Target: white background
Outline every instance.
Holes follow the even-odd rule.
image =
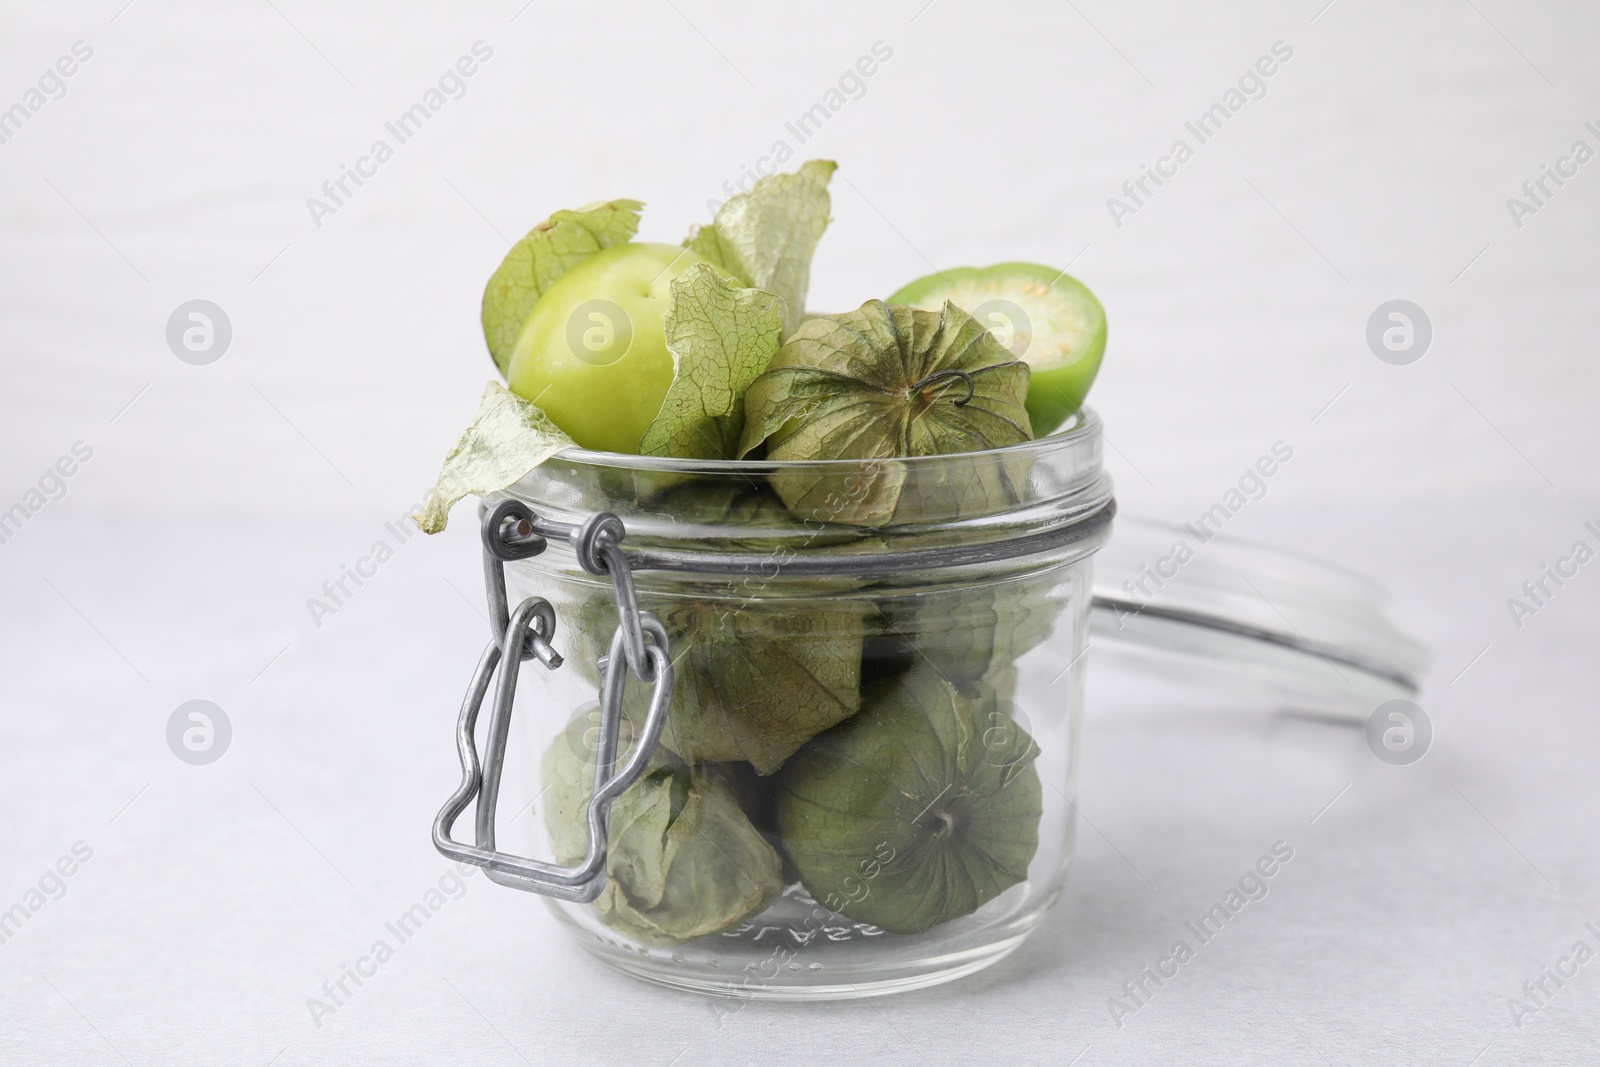
[[[0,1057],[8,1063],[299,1063],[876,1061],[1153,1062],[1572,1062],[1600,1041],[1595,962],[1518,1028],[1505,1001],[1600,921],[1593,656],[1599,564],[1591,564],[1518,630],[1505,602],[1600,519],[1600,365],[1594,348],[1600,161],[1591,162],[1518,228],[1505,202],[1600,120],[1599,9],[1575,3],[1448,0],[1193,4],[903,2],[774,6],[709,2],[388,4],[106,2],[4,6],[0,109],[81,39],[94,55],[0,150],[0,510],[81,440],[94,455],[0,552],[1,909],[81,838],[95,856],[0,952]],[[349,1005],[317,1027],[304,1003],[441,873],[426,827],[456,777],[449,727],[483,631],[471,524],[408,542],[348,606],[315,627],[305,602],[416,502],[491,373],[476,319],[481,286],[511,239],[556,209],[623,195],[647,202],[643,238],[676,241],[772,143],[879,40],[894,56],[800,149],[841,162],[809,304],[818,311],[854,307],[936,267],[1022,258],[1071,267],[1107,304],[1112,338],[1092,403],[1104,414],[1123,508],[1182,521],[1213,502],[1278,439],[1296,456],[1230,528],[1371,571],[1395,588],[1394,615],[1436,649],[1423,701],[1436,723],[1435,751],[1413,768],[1381,767],[1348,730],[1134,705],[1092,709],[1083,765],[1083,853],[1057,915],[1016,957],[963,984],[865,1005],[747,1009],[719,1026],[704,1002],[613,976],[566,944],[545,911],[480,879]],[[1105,1002],[1275,839],[1299,849],[1272,895],[1119,1029]],[[1294,54],[1213,141],[1119,228],[1105,205],[1278,40]],[[316,225],[305,204],[480,39],[494,57],[334,215]],[[212,767],[184,766],[165,747],[166,717],[189,698],[216,700],[233,719],[233,749]],[[1367,350],[1367,315],[1393,297],[1423,306],[1435,337],[1420,363],[1390,367]],[[165,345],[168,314],[193,297],[226,309],[234,341],[219,363],[186,366]]]

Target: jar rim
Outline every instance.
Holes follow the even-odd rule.
[[[892,536],[895,551],[939,550],[921,558],[930,566],[988,565],[987,556],[1010,559],[1011,551],[978,546],[1017,540],[1040,555],[1063,550],[1092,551],[1104,537],[1096,534],[1110,519],[1111,481],[1103,466],[1101,423],[1096,413],[1084,408],[1056,433],[1007,447],[942,455],[806,461],[726,461],[647,457],[571,449],[556,455],[501,492],[522,501],[545,519],[578,527],[600,511],[623,521],[630,546],[651,553],[652,569],[697,571],[706,554],[737,557],[740,565],[779,553],[795,559],[794,572],[810,567],[800,557],[882,553],[872,545]],[[780,497],[798,484],[800,492],[820,496],[800,505]],[[861,511],[851,510],[859,498],[869,502]],[[835,565],[817,562],[821,572]],[[1089,522],[1099,512],[1104,522]]]
[[[999,458],[1032,458],[1062,453],[1086,446],[1099,437],[1103,422],[1093,409],[1086,406],[1074,413],[1062,427],[1045,436],[1001,447],[966,452],[906,457],[872,457],[820,460],[749,460],[697,459],[651,456],[586,449],[574,445],[553,456],[565,462],[597,467],[695,474],[743,474],[840,470],[878,462],[911,467],[936,464]]]

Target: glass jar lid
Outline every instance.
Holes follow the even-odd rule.
[[[1362,720],[1386,700],[1414,697],[1430,657],[1426,646],[1398,629],[1385,613],[1386,590],[1375,580],[1310,556],[1230,538],[1205,529],[1119,515],[1110,540],[1096,556],[1092,630],[1094,647],[1181,684],[1248,692],[1285,709]]]

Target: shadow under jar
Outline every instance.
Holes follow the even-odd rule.
[[[1037,926],[1062,889],[1073,851],[1075,783],[1093,553],[1106,541],[1114,508],[1097,417],[1087,409],[1052,436],[1003,449],[917,459],[794,463],[693,461],[567,450],[482,505],[494,635],[457,726],[466,779],[434,828],[444,854],[485,866],[494,880],[551,896],[554,911],[585,948],[631,975],[702,993],[785,999],[849,998],[918,988],[970,974],[1006,956]],[[496,851],[494,809],[513,706],[536,818],[518,819],[519,847],[538,862]],[[475,734],[477,710],[498,678],[481,771]],[[475,844],[454,842],[450,826],[477,799]]]

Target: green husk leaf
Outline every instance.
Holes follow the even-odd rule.
[[[730,551],[771,554],[776,562],[800,551],[867,543],[870,535],[854,526],[825,527],[802,521],[790,512],[766,479],[754,474],[738,480],[721,474],[684,481],[651,498],[651,510],[678,524],[699,527],[696,539]],[[760,573],[769,576],[777,572],[764,570]]]
[[[524,324],[538,300],[552,283],[581,261],[599,251],[631,240],[637,231],[642,203],[632,199],[619,199],[556,212],[515,243],[487,283],[482,302],[481,321],[491,356],[503,376],[508,375],[511,358]]]
[[[664,320],[666,344],[675,361],[675,374],[660,411],[642,437],[641,454],[693,458],[734,459],[743,425],[744,392],[768,366],[780,346],[782,300],[760,289],[743,288],[718,276],[711,264],[695,264],[673,279],[670,305]]]
[[[803,518],[872,525],[923,518],[953,518],[999,507],[1017,498],[1017,473],[1006,461],[940,464],[912,475],[907,466],[880,460],[981,451],[1029,441],[1032,435],[1025,406],[1030,371],[968,314],[948,302],[939,313],[869,301],[856,311],[808,319],[778,352],[769,368],[746,392],[746,423],[740,445],[741,457],[764,445],[769,460],[863,460],[848,471],[779,471],[770,480],[786,504]],[[914,507],[899,515],[904,498]]]
[[[545,460],[575,443],[539,409],[493,381],[486,385],[477,414],[449,452],[434,486],[427,494],[415,519],[425,533],[438,533],[445,528],[451,506],[467,495],[485,496],[512,485]]]
[[[757,180],[749,192],[733,196],[718,209],[713,223],[696,228],[684,243],[691,250],[728,271],[749,286],[774,294],[783,300],[783,336],[791,335],[803,318],[812,256],[829,220],[830,200],[826,187],[837,165],[831,161],[813,160],[802,164],[795,173],[774,175]]]
[[[660,612],[674,655],[674,684],[670,715],[661,742],[689,761],[746,760],[761,774],[773,774],[803,743],[856,713],[860,705],[860,666],[867,602],[857,599],[828,599],[799,604],[721,599],[683,603]],[[645,708],[644,694],[630,691],[624,706],[641,723]]]
[[[624,501],[632,508],[657,513],[676,527],[695,527],[721,535],[734,529],[787,529],[793,521],[785,507],[763,480],[744,482],[722,479],[694,479],[675,483],[663,491],[646,495],[614,494],[604,499]],[[568,648],[567,667],[577,671],[587,682],[598,687],[602,680],[597,660],[608,654],[611,640],[619,621],[614,592],[610,583],[586,585],[570,584],[552,591],[561,618],[576,620],[562,628]],[[770,540],[730,538],[716,541],[716,547],[735,552],[771,552],[775,547]],[[660,616],[668,615],[682,604],[641,592],[641,607]],[[680,653],[684,648],[673,635],[673,650]]]
[[[990,691],[968,698],[928,669],[920,668],[871,688],[861,714],[814,740],[785,766],[779,777],[778,816],[780,844],[808,892],[826,906],[853,919],[899,933],[917,933],[972,912],[1025,878],[1037,846],[1042,807],[1041,783],[1034,764],[1039,748]]]
[[[1049,638],[1068,600],[1052,576],[886,597],[879,601],[877,613],[869,619],[868,637],[864,647],[864,674],[873,679],[921,666],[934,671],[970,696],[985,685],[998,687],[1014,661]]]
[[[693,529],[698,549],[768,555],[774,564],[799,552],[860,543],[863,539],[857,527],[807,528],[799,524],[763,478],[740,480],[712,477],[690,479],[644,497],[626,493],[602,497],[616,507],[620,500],[628,511],[644,511],[677,529]],[[619,618],[611,584],[564,583],[546,593],[556,604],[564,636],[561,650],[567,658],[567,669],[576,670],[590,684],[599,686],[598,659],[607,654]],[[683,599],[639,591],[641,607],[669,621],[675,657],[688,647],[683,643],[701,628],[698,624],[678,624],[677,619],[707,611],[707,618],[744,609],[743,600],[693,601],[689,611]],[[812,634],[806,646],[793,646],[783,654],[808,662],[846,655],[841,642],[872,631],[866,616],[875,609],[860,601],[861,608],[849,608],[850,629],[838,633],[841,651],[824,653],[834,645]],[[809,612],[814,602],[828,618],[824,629],[845,627],[841,602],[826,598],[831,590],[825,586],[796,611]],[[678,670],[687,671],[699,660],[686,660]],[[762,570],[755,580],[771,577],[776,571]],[[680,672],[680,701],[686,684]],[[713,642],[727,635],[710,634]]]
[[[608,655],[613,634],[620,622],[613,588],[608,585],[585,586],[574,583],[562,583],[552,588],[550,598],[555,606],[560,623],[561,638],[560,651],[564,657],[563,670],[571,670],[598,690],[604,678],[598,660]]]
[[[558,862],[569,866],[584,858],[587,846],[586,816],[594,778],[594,756],[600,721],[599,704],[591,703],[580,710],[551,742],[541,759],[541,785],[544,791],[543,808],[545,825],[552,853]],[[619,746],[631,750],[633,733],[631,724],[624,722],[619,733]],[[647,770],[654,769],[658,761],[654,756]]]
[[[736,546],[748,551],[758,551],[771,546],[755,537],[760,531],[785,531],[794,527],[794,518],[764,479],[754,476],[743,479],[712,476],[688,481],[672,486],[652,501],[655,508],[674,522],[713,529],[731,547]],[[737,536],[736,531],[749,531],[750,537]]]
[[[783,889],[780,856],[747,819],[727,774],[714,764],[694,769],[658,745],[642,776],[610,805],[605,885],[593,905],[603,923],[645,945],[669,946],[725,930],[766,909]],[[546,825],[557,861],[570,865],[582,859],[587,845],[585,820],[594,773],[597,712],[574,718],[546,751],[542,765]],[[631,732],[625,722],[618,740],[624,755],[631,749]]]

